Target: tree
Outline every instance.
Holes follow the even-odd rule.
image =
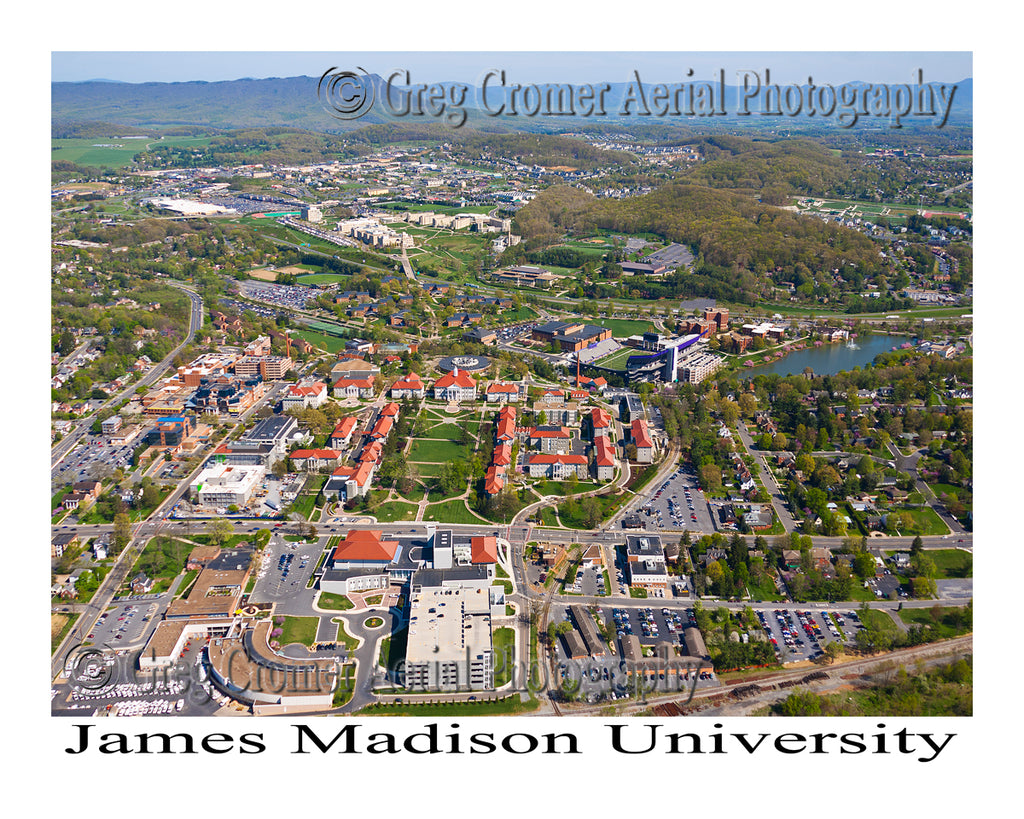
[[[115,550],[119,553],[131,541],[131,525],[130,520],[127,514],[123,512],[115,515],[113,524],[114,526],[114,542]]]
[[[757,407],[757,400],[755,395],[749,392],[743,392],[738,396],[737,401],[741,414],[747,418],[752,417],[756,411]]]
[[[874,558],[867,551],[859,551],[853,558],[852,565],[854,573],[860,578],[865,579],[875,576],[876,570],[876,566]]]
[[[701,483],[707,491],[719,491],[721,488],[721,469],[713,463],[703,465],[700,470]]]
[[[580,506],[580,515],[586,528],[591,529],[595,527],[601,518],[601,505],[594,497],[588,496],[581,501]]]
[[[75,344],[75,338],[72,332],[67,329],[60,334],[57,346],[57,351],[64,357],[74,350]]]
[[[234,525],[230,520],[223,518],[218,518],[211,523],[207,531],[208,538],[212,544],[219,546],[223,546],[234,533]]]

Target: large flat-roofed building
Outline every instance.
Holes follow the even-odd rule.
[[[210,460],[209,464],[247,465],[272,466],[275,459],[272,445],[238,441],[227,441],[216,448]]]
[[[190,485],[190,492],[199,504],[205,506],[225,506],[232,505],[245,506],[257,485],[261,482],[265,473],[264,467],[260,466],[230,465],[223,462],[205,468]]]
[[[155,427],[147,433],[146,442],[152,446],[169,447],[179,446],[183,440],[187,438],[193,427],[194,417],[180,415],[182,416],[168,416],[157,418]]]
[[[536,327],[532,330],[531,337],[535,340],[557,344],[562,352],[574,352],[582,349],[592,344],[612,338],[612,330],[599,326],[557,321],[551,321]]]
[[[276,454],[283,455],[286,451],[288,446],[304,436],[299,430],[297,421],[294,417],[285,415],[275,415],[259,421],[252,430],[242,435],[240,442],[259,444],[268,444],[273,447]]]
[[[473,588],[434,587],[422,589],[411,594],[405,674],[405,686],[411,690],[481,690],[494,688],[494,670],[489,593],[487,589]]]
[[[698,384],[715,373],[724,365],[725,359],[719,356],[705,352],[698,352],[687,357],[680,361],[677,368],[678,380],[694,384]]]
[[[580,416],[579,407],[576,402],[569,402],[553,403],[542,399],[534,403],[533,411],[537,418],[543,411],[547,425],[555,425],[576,426],[579,422]]]
[[[661,537],[656,535],[646,536],[628,535],[626,541],[626,559],[630,585],[648,588],[667,588],[668,578],[665,553]]]
[[[517,286],[524,286],[549,288],[559,277],[547,270],[533,266],[523,265],[494,271],[491,277],[496,281]]]
[[[200,573],[187,597],[173,601],[165,614],[166,620],[187,619],[229,618],[235,614],[250,573],[248,567],[237,570],[220,570],[208,567]]]
[[[234,370],[235,374],[241,376],[254,376],[260,374],[260,365],[263,357],[250,355],[245,355],[235,361]]]
[[[261,377],[265,380],[279,380],[285,378],[286,374],[294,367],[294,362],[290,357],[278,356],[264,356],[261,360],[259,366],[259,370]]]

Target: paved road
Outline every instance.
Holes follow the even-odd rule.
[[[771,502],[776,515],[787,533],[796,530],[798,526],[788,509],[786,499],[771,472],[763,462],[763,453],[754,450],[752,438],[744,422],[740,421],[737,425],[740,440],[746,453],[754,458],[760,481],[770,496]]]
[[[138,387],[152,385],[161,376],[181,350],[192,341],[203,322],[202,301],[198,294],[180,283],[173,281],[167,281],[168,284],[184,291],[190,300],[191,306],[189,329],[182,343],[149,371],[140,381],[132,383],[121,392],[112,397],[87,419],[80,421],[75,428],[61,439],[51,450],[51,468],[55,467],[74,447],[91,426],[92,420],[98,412],[116,405],[133,394]]]

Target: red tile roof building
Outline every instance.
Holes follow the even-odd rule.
[[[399,545],[399,541],[384,541],[380,530],[350,530],[334,551],[331,557],[335,568],[353,568],[369,564],[387,564],[394,560]]]
[[[475,564],[486,563],[497,563],[498,557],[497,538],[492,536],[479,536],[471,538],[471,563]]]
[[[611,427],[611,415],[603,409],[595,407],[591,411],[591,421],[593,432],[595,438],[608,435]]]
[[[493,382],[486,388],[486,399],[488,402],[511,401],[520,401],[520,389],[518,384],[506,382]]]
[[[653,462],[653,441],[650,435],[647,422],[643,419],[635,419],[631,425],[631,431],[632,439],[637,449],[637,461],[641,463],[649,463]]]
[[[331,447],[337,449],[347,445],[350,440],[357,423],[357,418],[350,416],[341,419],[332,432],[329,441]]]
[[[415,372],[412,372],[397,381],[392,385],[390,394],[393,399],[414,398],[423,398],[425,395],[425,386],[421,379]]]
[[[334,397],[341,398],[348,397],[373,398],[374,394],[374,376],[370,375],[362,378],[342,378],[335,382],[333,386],[333,391]]]
[[[616,463],[614,453],[614,449],[607,435],[600,435],[595,438],[595,451],[596,459],[595,463],[596,467],[598,480],[610,480],[614,478],[614,472]]]
[[[588,478],[588,462],[586,456],[570,454],[541,454],[530,455],[528,459],[528,469],[531,477],[545,477],[557,479],[562,479],[574,473],[579,478],[584,479]]]
[[[476,381],[456,368],[451,372],[443,376],[436,381],[433,388],[434,396],[438,400],[459,401],[468,401],[476,399]]]

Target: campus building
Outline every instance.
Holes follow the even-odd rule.
[[[405,674],[405,686],[411,690],[485,690],[494,687],[494,666],[492,640],[491,609],[488,590],[484,588],[442,587],[421,588],[411,594]]]

